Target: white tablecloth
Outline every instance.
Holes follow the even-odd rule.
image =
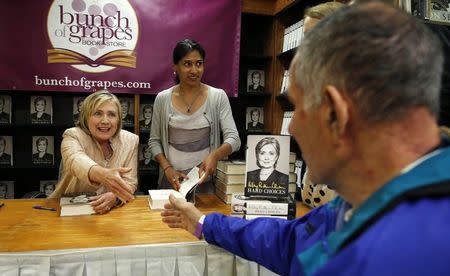
[[[129,246],[97,248],[11,253],[0,253],[0,276],[24,276],[33,275],[46,276],[51,275],[78,276],[103,275],[107,276],[116,275],[124,276],[129,275],[237,275],[276,275],[265,268],[254,263],[234,255],[216,246],[210,245],[203,241],[198,242],[169,244]]]

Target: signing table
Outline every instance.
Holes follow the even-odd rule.
[[[0,210],[0,275],[155,275],[270,275],[269,271],[253,263],[197,239],[185,230],[168,228],[161,220],[160,212],[149,210],[147,197],[143,196],[122,207],[111,210],[108,214],[72,217],[59,217],[59,204],[57,199],[36,199],[4,200],[5,205]],[[197,195],[196,205],[203,213],[219,212],[225,214],[230,214],[230,206],[223,203],[214,195]],[[309,211],[307,207],[297,203],[297,217]],[[35,205],[54,207],[57,211],[33,209]]]

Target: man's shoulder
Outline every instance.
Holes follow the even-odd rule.
[[[416,248],[421,248],[431,246],[437,248],[444,244],[449,247],[448,253],[450,254],[450,239],[448,239],[448,229],[450,229],[450,220],[444,218],[450,218],[450,195],[439,197],[424,197],[419,199],[409,200],[404,200],[391,210],[389,210],[364,233],[365,238],[360,240],[367,242],[375,238],[379,241],[371,246],[381,251],[386,246],[391,246],[394,244],[399,248],[403,248],[407,251]],[[380,233],[383,233],[383,239],[378,239]]]
[[[352,252],[372,252],[359,261],[355,258],[355,268],[360,263],[364,262],[365,269],[377,269],[380,275],[387,273],[394,275],[449,275],[450,269],[448,262],[448,256],[450,256],[450,240],[447,235],[450,228],[450,220],[442,218],[450,218],[450,196],[438,198],[424,198],[412,201],[404,201],[385,214],[344,249],[339,259],[343,260]],[[427,272],[418,273],[420,268],[424,269],[424,264],[428,265]],[[446,273],[434,273],[437,271],[441,271],[445,268]]]

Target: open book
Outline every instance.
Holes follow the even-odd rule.
[[[187,175],[188,179],[187,179],[180,183],[180,187],[179,191],[172,189],[149,190],[149,205],[152,210],[164,209],[164,204],[169,202],[169,195],[172,194],[177,198],[185,199],[189,201],[194,195],[194,192],[201,179],[199,176],[199,167],[194,167]]]
[[[94,210],[90,203],[91,201],[90,197],[96,196],[96,193],[69,193],[61,195],[60,203],[61,209],[60,216],[73,216],[88,215],[95,214]]]

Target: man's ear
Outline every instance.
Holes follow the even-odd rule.
[[[349,104],[344,96],[341,91],[339,91],[336,87],[328,84],[325,88],[325,95],[328,99],[329,103],[328,116],[329,120],[329,124],[332,132],[336,139],[344,134],[349,120]]]

